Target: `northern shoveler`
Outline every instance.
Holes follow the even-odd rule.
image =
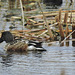
[[[8,31],[4,31],[4,33],[3,31],[0,39],[0,43],[2,43],[4,41],[8,44],[5,46],[5,50],[8,51],[22,51],[35,50],[44,50],[42,47],[42,42],[31,41],[27,40],[22,40],[24,39],[20,40],[22,39],[18,40],[15,40],[12,34],[13,33],[11,33]]]

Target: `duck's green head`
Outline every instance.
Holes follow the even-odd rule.
[[[0,43],[4,41],[7,43],[12,42],[14,39],[13,35],[11,35],[13,34],[8,31],[4,31],[4,33],[3,31],[0,39]]]

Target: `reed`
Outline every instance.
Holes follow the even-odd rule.
[[[38,4],[43,16],[43,18],[47,27],[48,32],[51,38],[51,40],[54,40],[54,38],[51,30],[48,24],[44,13],[43,14],[43,10],[42,10],[40,2],[38,0]]]
[[[67,25],[68,16],[68,12],[66,12],[64,18],[64,24],[66,24],[66,31],[65,29],[66,33],[65,31],[67,37],[69,33],[68,23]]]
[[[72,31],[75,31],[75,25],[73,22],[72,27]],[[75,32],[72,34],[72,39],[75,39]],[[75,41],[72,41],[72,46],[75,46]]]
[[[61,10],[59,10],[58,22],[59,20],[58,26],[60,31],[61,41],[64,39],[64,33],[63,26],[61,24]]]
[[[22,20],[23,26],[22,30],[24,30],[24,14],[23,9],[22,0],[20,0],[20,3],[22,15]]]

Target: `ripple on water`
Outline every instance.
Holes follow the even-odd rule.
[[[2,50],[5,50],[3,49],[5,44],[3,44],[1,45],[0,43],[0,75],[75,75],[75,47],[69,46],[71,47],[58,47],[54,46],[48,47],[48,46],[44,48],[48,51],[41,52],[37,51],[32,51],[25,53],[8,53]],[[0,30],[1,30],[5,28],[5,30],[8,30],[9,28],[9,26],[13,24],[12,21],[6,22],[5,19],[7,18],[3,18],[3,16],[8,14],[9,13],[14,13],[18,10],[12,11],[14,10],[10,10],[8,9],[9,5],[8,2],[9,0],[3,0],[7,2],[4,3],[4,7],[3,5],[0,12]],[[64,8],[66,4],[65,1],[67,0],[63,0],[64,3],[63,3],[61,7],[58,8]],[[21,24],[20,23],[22,22],[15,21],[17,22],[17,26]],[[20,25],[18,28],[15,29],[19,30],[17,29],[22,29]],[[47,10],[49,10],[48,8]],[[17,12],[19,13],[21,12]],[[18,14],[20,15],[22,14]],[[11,1],[13,0],[10,0]],[[75,5],[74,6],[75,8]]]
[[[3,62],[3,61],[7,63],[10,63],[10,66],[4,66],[8,64],[3,65],[1,65],[5,63],[0,63],[1,68],[2,68],[0,73],[2,73],[2,75],[4,75],[6,71],[7,75],[26,75],[24,74],[33,75],[47,75],[45,74],[50,75],[61,75],[63,73],[65,75],[72,75],[70,74],[74,75],[75,73],[74,69],[75,71],[75,48],[73,47],[47,47],[47,51],[43,52],[39,52],[38,50],[38,52],[34,52],[32,51],[25,54],[21,54],[15,53],[8,56],[6,56],[6,60],[3,60],[2,58],[1,62]],[[10,57],[11,58],[9,62],[6,61],[9,60]],[[41,57],[38,56],[41,55]],[[0,58],[1,60],[1,56]]]

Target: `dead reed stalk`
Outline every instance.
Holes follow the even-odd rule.
[[[23,9],[22,0],[20,0],[21,11],[22,13],[22,17],[23,29],[24,31],[24,14]]]
[[[59,10],[58,23],[59,21],[58,26],[60,31],[61,41],[64,39],[64,32],[63,28],[61,24],[61,10]]]
[[[45,16],[41,7],[41,5],[39,1],[38,0],[38,4],[43,16],[43,18],[47,27],[48,32],[51,38],[51,40],[54,40],[54,38],[51,30],[49,25],[48,24]]]

